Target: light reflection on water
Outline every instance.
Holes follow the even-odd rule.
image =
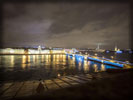
[[[95,72],[104,71],[108,68],[115,68],[115,67],[107,65],[105,65],[91,61],[84,60],[83,58],[79,57],[75,57],[64,55],[0,55],[0,67],[2,75],[4,75],[4,80],[6,81],[15,80],[13,81],[20,80],[31,80],[40,79],[45,79],[62,76],[65,75],[71,75],[84,73],[88,73]]]

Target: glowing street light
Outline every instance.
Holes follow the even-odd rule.
[[[97,56],[97,53],[93,54],[96,56]]]
[[[111,56],[112,59],[115,57]]]
[[[129,61],[126,61],[126,63],[129,63]]]
[[[61,76],[58,72],[57,76],[60,77]]]
[[[86,55],[89,53],[85,52]]]

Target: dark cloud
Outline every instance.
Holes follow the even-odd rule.
[[[97,42],[98,43],[102,43],[104,48],[112,48],[112,46],[116,43],[118,44],[120,48],[129,48],[129,6],[128,4],[118,3],[91,3],[87,2],[89,3],[37,3],[39,4],[31,3],[6,3],[4,6],[4,25],[3,23],[4,29],[4,35],[3,39],[4,39],[5,46],[17,46],[21,45],[25,46],[28,45],[32,46],[37,45],[58,46],[67,47],[83,47],[92,48],[96,47]],[[126,45],[121,45],[121,43],[125,44]],[[122,40],[124,39],[125,41]]]

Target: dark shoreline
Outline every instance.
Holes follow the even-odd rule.
[[[24,98],[17,98],[13,100],[82,100],[80,99],[87,100],[117,100],[115,99],[122,100],[128,100],[132,98],[132,93],[133,85],[132,87],[133,81],[133,71],[131,71],[129,72],[115,73],[116,74],[112,73],[115,75],[113,78],[107,78],[100,80],[94,80],[83,85],[79,85],[74,87],[66,88],[58,90],[45,93],[42,97],[42,95],[38,95]]]

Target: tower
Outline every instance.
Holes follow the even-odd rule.
[[[99,50],[100,48],[100,44],[99,42],[96,49]]]
[[[41,52],[41,46],[38,46],[38,51],[40,55]]]
[[[117,51],[118,50],[116,45],[115,47],[115,51]]]

